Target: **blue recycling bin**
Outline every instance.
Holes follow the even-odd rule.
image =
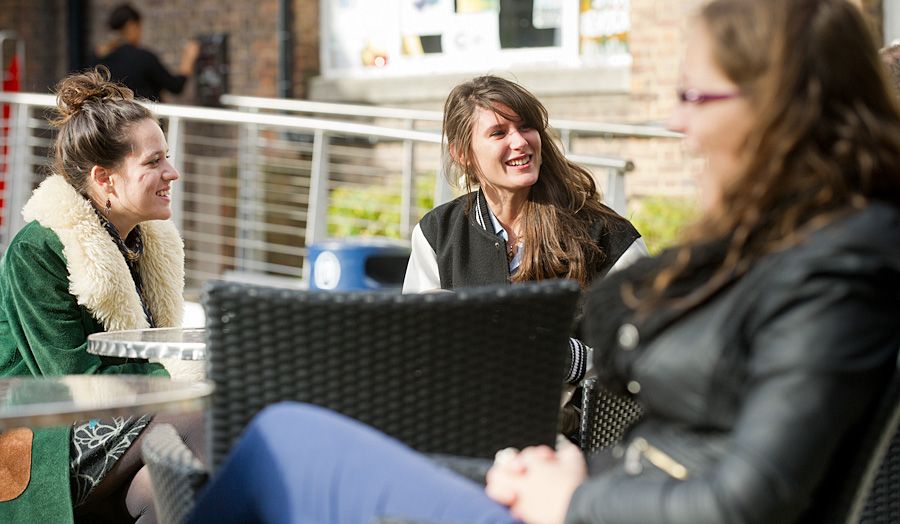
[[[318,290],[364,290],[392,288],[401,289],[410,253],[410,245],[408,241],[373,237],[352,238],[327,240],[308,246],[308,260],[310,266],[309,289]]]

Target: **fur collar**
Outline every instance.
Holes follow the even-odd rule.
[[[36,220],[43,226],[53,230],[61,241],[69,272],[69,290],[81,305],[85,306],[107,331],[146,328],[148,324],[126,262],[115,244],[101,224],[92,205],[82,196],[60,175],[50,175],[35,191],[21,212],[26,221]],[[184,261],[183,242],[172,221],[148,221],[140,224],[144,249],[140,264],[140,269],[147,305],[159,327],[180,327],[183,315]]]

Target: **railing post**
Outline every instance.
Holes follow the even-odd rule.
[[[307,214],[307,221],[305,239],[307,247],[324,239],[327,234],[327,216],[329,204],[329,136],[323,129],[315,129],[314,136],[311,169],[310,189]],[[307,255],[303,268],[304,279],[308,279],[309,273],[309,261]]]
[[[11,161],[8,167],[6,191],[8,196],[5,204],[9,210],[6,218],[8,235],[7,242],[24,226],[24,219],[21,215],[21,211],[31,194],[33,187],[34,172],[27,163],[29,144],[28,136],[29,132],[28,123],[30,108],[24,104],[11,104],[12,134],[15,138],[10,145]]]
[[[627,210],[627,205],[625,191],[625,170],[616,168],[608,168],[607,174],[606,200],[613,209],[622,216],[626,216]]]
[[[412,230],[412,225],[415,219],[415,175],[414,164],[415,160],[414,151],[415,144],[410,140],[403,140],[402,181],[400,229],[402,238],[409,238]],[[409,121],[407,125],[408,129],[414,129],[414,122]]]
[[[434,201],[433,205],[436,206],[450,201],[454,195],[454,190],[449,183],[446,175],[443,169],[443,165],[440,165],[436,172],[435,178]]]
[[[168,143],[170,155],[172,159],[173,166],[183,178],[184,174],[184,168],[183,135],[180,117],[169,117],[168,122]],[[176,186],[172,194],[171,206],[172,212],[172,220],[179,230],[183,231],[183,219],[184,199],[185,191],[180,189],[187,187],[183,185],[184,180],[182,177],[181,182],[181,187]]]
[[[564,154],[568,154],[572,152],[571,147],[572,134],[570,129],[560,129],[560,140],[562,148]]]
[[[20,108],[19,104],[10,104],[9,120],[3,118],[2,125],[9,130],[5,135],[0,135],[3,141],[2,146],[5,152],[2,161],[4,165],[3,175],[5,186],[3,191],[6,201],[2,211],[2,226],[0,226],[0,247],[4,253],[12,238],[13,232],[11,225],[16,210],[9,201],[16,185],[13,180],[17,172],[17,156],[16,152],[20,149],[17,143],[19,131],[14,124],[17,120],[17,114]]]
[[[236,240],[236,258],[235,265],[237,270],[254,272],[258,270],[262,257],[260,224],[263,213],[263,197],[260,178],[258,153],[259,127],[256,123],[241,127],[245,137],[239,150],[238,188],[237,209]]]

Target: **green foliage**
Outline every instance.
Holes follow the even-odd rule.
[[[646,197],[638,199],[633,199],[629,204],[629,217],[631,221],[641,234],[651,254],[657,254],[664,249],[679,243],[683,229],[697,217],[698,212],[696,200],[691,198],[681,197]]]
[[[400,225],[400,182],[399,177],[383,185],[359,186],[339,186],[331,191],[328,216],[328,235],[337,238],[357,236],[378,236],[392,238],[401,238]],[[678,242],[682,231],[697,215],[697,207],[694,199],[683,197],[643,197],[629,202],[629,218],[642,235],[651,253],[656,254]],[[433,207],[434,173],[418,176],[416,180],[416,204],[420,215]]]
[[[337,238],[357,236],[375,236],[393,238],[401,238],[401,181],[398,177],[383,185],[361,186],[340,186],[332,190],[330,194],[328,216],[328,235]],[[415,198],[416,206],[421,213],[430,210],[433,206],[434,182],[434,173],[421,175],[416,178]]]

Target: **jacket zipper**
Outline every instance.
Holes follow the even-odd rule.
[[[646,458],[648,462],[675,479],[682,480],[686,479],[689,475],[686,467],[658,448],[649,443],[645,438],[638,437],[631,442],[625,452],[624,461],[624,468],[627,473],[633,475],[637,475],[641,473],[643,469],[641,458]]]

